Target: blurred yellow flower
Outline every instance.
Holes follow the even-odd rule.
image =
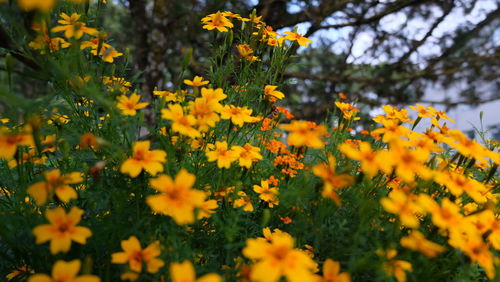
[[[121,241],[121,246],[124,252],[118,252],[112,254],[111,262],[115,264],[123,264],[128,262],[130,269],[136,272],[141,272],[142,270],[143,263],[146,264],[147,272],[152,273],[156,273],[164,264],[163,260],[157,258],[161,253],[159,240],[152,243],[146,248],[142,249],[139,240],[134,236],[130,236],[129,239]]]
[[[44,274],[35,274],[28,278],[28,282],[91,282],[101,282],[100,278],[94,275],[83,275],[77,276],[78,273],[81,267],[81,263],[79,260],[75,260],[67,262],[59,260],[53,265],[51,276]]]
[[[59,252],[63,252],[65,253],[69,251],[71,246],[71,240],[81,244],[85,244],[87,238],[91,236],[92,232],[88,227],[76,226],[80,221],[84,211],[76,207],[72,207],[69,213],[66,213],[62,206],[46,211],[45,215],[50,224],[39,225],[32,230],[36,238],[36,244],[42,244],[50,240],[50,250],[53,255]]]
[[[27,193],[34,198],[37,205],[42,205],[46,203],[47,199],[52,197],[53,193],[55,193],[59,199],[65,203],[67,203],[72,199],[77,199],[77,193],[72,187],[66,184],[75,184],[79,183],[83,181],[82,173],[78,172],[72,172],[68,174],[62,175],[60,169],[55,169],[50,171],[44,172],[45,181],[38,182],[32,185],[27,189]]]
[[[220,276],[218,274],[212,273],[207,274],[197,279],[196,280],[196,275],[194,267],[190,261],[187,260],[181,263],[174,263],[176,262],[170,264],[170,275],[173,282],[218,282],[222,281]]]
[[[159,172],[163,172],[163,164],[166,160],[166,152],[159,150],[150,150],[150,141],[139,141],[134,143],[133,148],[133,152],[132,157],[129,158],[122,164],[120,169],[121,173],[128,174],[133,178],[137,177],[143,169],[149,173],[154,176]]]

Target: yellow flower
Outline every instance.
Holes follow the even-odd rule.
[[[173,121],[172,130],[186,136],[193,138],[201,137],[201,133],[192,126],[196,124],[196,118],[192,115],[185,115],[182,108],[180,104],[169,104],[167,109],[162,109],[161,114],[162,118]]]
[[[387,274],[394,276],[398,282],[406,282],[406,271],[413,271],[411,263],[407,261],[401,260],[395,260],[394,258],[397,254],[396,250],[391,249],[386,252],[380,250],[376,250],[379,255],[384,256],[386,261],[383,263],[383,267]]]
[[[354,176],[347,174],[336,174],[336,161],[335,157],[331,154],[329,154],[328,159],[328,163],[321,163],[314,166],[312,170],[315,175],[323,179],[324,183],[324,188],[322,192],[323,197],[331,198],[337,205],[340,205],[340,200],[338,196],[335,191],[336,190],[352,185],[354,182]]]
[[[166,152],[159,150],[149,150],[150,146],[150,141],[139,141],[134,143],[133,148],[133,153],[131,158],[129,158],[122,164],[120,169],[121,173],[127,173],[133,178],[137,177],[143,169],[149,173],[154,176],[159,172],[163,172],[163,164],[166,160]]]
[[[240,127],[242,127],[244,123],[251,123],[256,121],[254,117],[251,116],[252,112],[252,109],[247,109],[249,108],[245,106],[243,107],[239,107],[232,105],[224,105],[223,109],[221,111],[221,118],[224,119],[230,119],[232,123],[239,126]]]
[[[304,37],[298,33],[294,32],[289,32],[285,31],[284,33],[288,35],[285,36],[285,39],[292,41],[297,41],[297,42],[300,46],[304,46],[307,47],[309,43],[312,43],[312,40],[308,39],[309,38]]]
[[[250,55],[254,52],[250,45],[246,44],[239,44],[236,46],[239,53],[241,57],[245,57],[244,58]]]
[[[401,178],[406,182],[409,183],[413,182],[416,176],[418,176],[423,179],[428,179],[432,176],[430,171],[425,164],[428,159],[430,155],[429,151],[425,150],[419,148],[412,150],[403,146],[404,145],[399,145],[394,141],[384,157],[387,161],[387,163],[392,165],[395,169],[396,175]]]
[[[233,150],[228,150],[228,145],[226,141],[216,141],[214,150],[207,151],[206,154],[207,157],[209,162],[217,161],[217,164],[219,168],[230,168],[232,162],[236,161],[238,158],[238,153]]]
[[[193,80],[187,80],[187,79],[183,81],[186,85],[189,85],[195,87],[199,87],[204,85],[209,84],[209,81],[203,81],[203,77],[199,76],[195,76]]]
[[[440,172],[435,176],[435,181],[440,184],[447,187],[450,192],[457,197],[461,196],[464,192],[468,194],[475,202],[481,204],[486,203],[487,199],[486,197],[487,189],[482,183],[476,180],[466,177],[468,176],[451,171],[444,172]]]
[[[32,230],[36,238],[36,244],[42,244],[50,240],[50,250],[53,255],[61,251],[64,252],[69,252],[71,245],[71,240],[81,244],[86,244],[86,239],[92,235],[91,229],[84,227],[76,226],[80,221],[84,211],[76,207],[72,207],[69,213],[66,213],[62,207],[58,207],[47,211],[46,211],[45,215],[50,224],[39,225]]]
[[[403,247],[416,251],[418,251],[422,253],[426,256],[430,258],[434,257],[445,250],[445,248],[431,241],[427,240],[423,234],[416,230],[412,230],[408,236],[401,238],[400,243]]]
[[[44,274],[36,274],[32,276],[28,279],[28,282],[100,282],[100,278],[94,275],[83,275],[77,276],[81,266],[81,262],[79,260],[75,260],[67,262],[60,260],[55,263],[53,267],[51,276]]]
[[[253,190],[257,193],[259,194],[259,198],[264,201],[268,203],[270,208],[274,207],[274,205],[278,205],[279,203],[278,195],[280,190],[276,187],[269,187],[269,185],[267,181],[263,180],[261,180],[261,185],[253,185]]]
[[[217,201],[212,199],[213,200],[210,200],[204,201],[198,211],[197,219],[208,218],[217,211],[214,210],[218,208],[218,204]]]
[[[325,144],[321,139],[322,136],[326,135],[326,130],[323,125],[319,125],[319,126],[314,123],[306,121],[300,121],[294,120],[289,124],[284,124],[279,127],[282,129],[290,132],[287,139],[288,144],[294,146],[300,147],[301,146],[305,146],[319,149],[323,148]]]
[[[438,227],[444,229],[449,229],[461,225],[463,221],[463,216],[460,212],[460,208],[452,202],[447,198],[443,199],[440,206],[429,196],[425,194],[420,194],[418,200],[421,206],[428,212],[432,215],[432,222]]]
[[[140,98],[141,100],[141,95],[135,93],[128,97],[124,95],[118,97],[118,102],[117,107],[121,110],[124,115],[133,116],[137,115],[137,110],[147,107],[150,104],[145,102],[139,103]]]
[[[215,127],[216,123],[221,119],[217,113],[222,109],[222,105],[218,101],[214,100],[210,100],[204,97],[200,97],[189,103],[190,113],[195,117],[197,126],[200,131],[204,132],[208,131],[210,127]]]
[[[157,178],[151,179],[149,184],[155,189],[161,193],[146,197],[146,201],[153,211],[166,215],[171,216],[178,225],[189,223],[193,223],[195,218],[194,215],[195,209],[200,208],[203,206],[206,196],[205,192],[194,189],[192,189],[196,179],[195,175],[191,174],[186,169],[181,169],[173,181],[170,176],[165,175],[161,175]]]
[[[72,172],[68,174],[62,175],[59,169],[55,169],[44,173],[45,181],[38,182],[32,185],[27,189],[27,193],[35,199],[37,205],[42,205],[46,203],[48,197],[52,197],[53,193],[55,193],[59,199],[65,203],[67,203],[72,199],[76,199],[77,195],[76,191],[70,186],[66,184],[76,184],[82,182],[83,180],[82,174],[79,172]]]
[[[179,98],[177,97],[177,93],[175,93],[168,91],[164,90],[166,91],[153,91],[153,94],[162,98],[165,98],[165,101],[169,102],[170,101],[174,102],[179,101]]]
[[[323,277],[318,276],[316,281],[319,282],[349,282],[351,281],[351,277],[349,273],[344,272],[340,272],[340,263],[331,259],[328,259],[324,262],[323,267]]]
[[[221,277],[217,274],[213,273],[207,274],[197,279],[196,280],[196,275],[194,267],[190,261],[187,260],[181,263],[171,263],[170,268],[170,275],[173,282],[217,282],[221,281]]]
[[[206,98],[208,102],[212,101],[219,102],[227,98],[227,95],[224,93],[223,92],[222,88],[213,89],[211,88],[207,88],[203,87],[201,90],[201,93],[202,97]]]
[[[22,10],[27,11],[36,10],[34,9],[40,10],[44,12],[47,12],[52,9],[55,4],[56,0],[19,0],[17,1],[19,6]]]
[[[254,261],[250,278],[254,281],[278,281],[282,276],[286,277],[288,281],[295,282],[314,281],[313,271],[316,266],[315,262],[303,251],[293,247],[294,243],[292,236],[285,232],[273,233],[269,241],[263,238],[247,239],[246,246],[242,251],[244,256]]]
[[[437,113],[436,112],[432,107],[426,107],[419,104],[416,104],[417,107],[413,106],[410,106],[408,107],[414,110],[418,113],[418,117],[423,118],[427,118],[431,117],[436,116]]]
[[[220,32],[227,32],[228,28],[232,28],[234,26],[229,19],[227,19],[219,10],[217,13],[208,15],[201,20],[204,25],[203,26],[204,29],[211,30],[216,29]]]
[[[141,272],[143,263],[145,263],[147,268],[147,272],[151,273],[155,273],[165,264],[161,259],[157,258],[161,253],[159,240],[154,242],[144,249],[142,249],[139,240],[134,236],[130,236],[128,240],[122,240],[121,245],[123,252],[112,253],[112,257],[111,262],[117,264],[123,264],[128,262],[130,269],[136,272]]]
[[[360,111],[359,109],[348,103],[340,102],[341,101],[336,101],[335,104],[341,111],[343,113],[343,117],[347,120],[351,120],[354,116],[354,118],[353,120],[357,120],[361,119],[359,117],[355,117],[355,114]]]
[[[233,145],[232,150],[236,152],[238,156],[239,164],[240,166],[248,168],[252,168],[251,167],[253,163],[263,159],[262,155],[260,153],[260,149],[261,148],[252,146],[248,143],[246,143],[243,147],[239,146],[234,146]]]
[[[102,48],[99,54],[100,56],[101,54],[101,59],[105,62],[109,63],[113,63],[115,58],[119,57],[123,55],[123,53],[117,51],[115,48],[111,47],[106,47]],[[94,55],[97,55],[97,50],[93,50],[90,52]]]
[[[245,192],[241,191],[238,191],[237,195],[240,197],[234,201],[233,206],[234,208],[238,208],[243,207],[243,211],[251,212],[254,211],[254,208],[250,200],[250,199]]]
[[[277,86],[270,85],[266,85],[264,88],[264,93],[267,97],[268,96],[274,97],[280,100],[284,98],[286,96],[281,92],[276,90]]]
[[[346,143],[339,145],[339,150],[350,159],[356,160],[361,162],[361,170],[366,174],[371,177],[375,176],[378,172],[383,166],[384,161],[379,158],[377,154],[371,147],[370,143],[362,141],[359,144],[359,148]]]
[[[34,145],[34,141],[32,135],[23,133],[10,133],[5,127],[0,127],[0,159],[8,160],[13,158],[17,150],[18,146],[30,146]]]
[[[65,37],[69,39],[70,38],[80,39],[84,33],[91,35],[97,35],[97,30],[93,28],[86,27],[85,23],[79,21],[80,15],[74,12],[70,17],[65,13],[61,13],[60,15],[62,19],[57,22],[62,25],[58,26],[51,29],[52,32],[58,32],[65,31]]]
[[[419,225],[419,220],[417,215],[424,213],[424,209],[420,205],[416,196],[412,194],[407,195],[406,193],[401,190],[394,190],[389,193],[389,197],[381,199],[380,203],[386,211],[390,213],[397,214],[399,217],[402,225],[412,228],[417,228]]]

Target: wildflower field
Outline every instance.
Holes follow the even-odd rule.
[[[472,140],[452,126],[454,122],[444,112],[418,105],[403,110],[387,104],[381,108],[386,113],[366,121],[348,94],[337,93],[336,109],[321,122],[297,120],[286,105],[287,93],[282,92],[284,71],[291,61],[290,49],[308,46],[312,41],[294,31],[278,33],[255,13],[244,16],[221,10],[196,20],[211,35],[212,55],[203,77],[189,74],[190,53],[185,53],[180,78],[165,89],[154,89],[151,101],[136,85],[141,73],[131,75],[129,52],[118,47],[99,25],[99,17],[107,13],[106,1],[0,0],[1,23],[18,46],[15,53],[0,49],[6,55],[0,83],[1,120],[0,131],[0,281],[60,282],[81,281],[297,281],[478,281],[498,279],[500,239],[498,166],[500,162],[499,144],[486,138]],[[17,83],[23,83],[15,64],[27,58],[38,68],[35,74],[48,87],[36,97],[29,98],[15,91]]]

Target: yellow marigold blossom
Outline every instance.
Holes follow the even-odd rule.
[[[129,239],[121,241],[121,246],[124,252],[118,252],[112,254],[111,262],[115,264],[124,264],[128,262],[130,269],[136,272],[141,272],[142,270],[143,263],[146,264],[147,272],[152,273],[156,273],[164,264],[163,260],[157,258],[161,253],[159,240],[152,243],[146,248],[142,249],[141,245],[138,239],[134,236],[130,236]]]
[[[281,92],[276,90],[277,86],[270,85],[266,85],[264,88],[264,94],[267,96],[275,97],[275,98],[280,100],[284,98],[286,96]]]
[[[218,274],[212,273],[207,274],[197,279],[196,280],[196,275],[194,267],[190,261],[187,260],[181,263],[171,263],[170,268],[170,275],[173,282],[218,282],[222,281],[221,277]]]
[[[349,282],[351,281],[351,277],[349,273],[345,272],[340,272],[340,263],[331,259],[328,259],[324,262],[323,267],[323,277],[319,276],[318,275],[316,281],[319,282]]]
[[[118,99],[117,107],[121,110],[124,115],[133,116],[137,115],[137,110],[147,107],[150,104],[146,102],[139,103],[140,98],[141,100],[141,95],[135,93],[128,97],[125,95],[119,96]]]
[[[251,116],[252,112],[252,109],[247,109],[249,108],[245,106],[243,107],[239,107],[232,105],[224,105],[224,106],[221,111],[221,118],[224,119],[230,119],[232,123],[240,127],[242,127],[244,123],[250,123],[255,122],[255,118]]]
[[[460,226],[463,222],[463,216],[460,212],[460,208],[452,202],[447,198],[444,198],[441,203],[441,206],[434,201],[431,197],[425,194],[420,194],[418,201],[421,207],[423,208],[432,215],[432,222],[438,227],[444,229],[448,229],[452,228],[456,226]]]
[[[336,190],[352,185],[354,182],[354,176],[347,174],[336,174],[336,161],[335,157],[331,154],[329,154],[328,159],[328,163],[321,163],[314,166],[312,170],[315,175],[323,179],[324,183],[324,187],[322,193],[323,197],[331,198],[338,206],[341,202],[340,199],[335,191]]]
[[[261,185],[253,185],[253,190],[257,193],[259,194],[259,198],[264,201],[267,202],[270,208],[274,207],[274,205],[279,205],[279,198],[278,200],[279,188],[277,187],[269,187],[269,183],[265,180],[261,180]]]
[[[321,139],[321,137],[326,135],[327,131],[323,125],[317,125],[313,122],[293,120],[290,124],[284,124],[279,127],[282,129],[290,132],[288,136],[287,141],[289,145],[298,147],[305,146],[319,149],[323,148],[325,144]]]
[[[169,104],[167,109],[161,109],[161,118],[173,121],[172,122],[172,130],[181,134],[194,138],[201,137],[201,133],[193,127],[196,123],[196,118],[192,115],[185,115],[181,105],[179,104]]]
[[[166,215],[171,216],[178,225],[194,222],[195,216],[194,218],[195,209],[201,208],[206,197],[206,193],[192,188],[196,179],[195,175],[191,174],[186,169],[181,169],[174,180],[169,176],[165,175],[161,175],[157,178],[151,179],[149,184],[155,189],[161,193],[146,197],[146,201],[153,211]]]
[[[309,47],[307,45],[313,41],[305,37],[298,33],[294,32],[289,32],[285,31],[286,36],[284,38],[291,41],[297,41],[297,43],[301,46]]]
[[[170,102],[179,102],[179,100],[177,96],[177,93],[175,93],[168,91],[155,91],[157,90],[153,91],[153,94],[162,98],[165,98],[165,101]]]
[[[224,93],[222,88],[213,89],[211,88],[207,88],[203,87],[201,90],[201,95],[209,101],[212,101],[219,102],[227,98],[227,95]]]
[[[218,101],[214,100],[210,100],[204,97],[200,97],[189,103],[190,113],[195,117],[197,126],[200,131],[204,132],[208,131],[210,127],[215,127],[216,123],[220,120],[218,113],[222,109],[222,105]]]
[[[83,275],[77,276],[78,272],[79,272],[81,267],[81,263],[79,260],[75,260],[67,262],[59,260],[53,265],[51,276],[44,274],[36,274],[29,277],[28,282],[100,282],[100,278],[94,275]]]
[[[417,107],[413,106],[410,106],[408,107],[414,110],[418,113],[418,117],[423,118],[428,118],[432,117],[436,115],[436,111],[431,107],[426,107],[419,104],[416,104]]]
[[[256,162],[263,159],[262,155],[260,153],[260,149],[259,147],[255,147],[247,143],[243,146],[234,146],[233,145],[232,150],[236,152],[238,156],[239,165],[243,167],[249,168],[252,166],[253,162]]]
[[[346,143],[339,145],[339,150],[345,155],[349,158],[355,160],[360,161],[361,165],[361,170],[366,174],[371,177],[375,176],[381,168],[385,162],[379,158],[377,153],[372,149],[370,143],[362,141],[363,142],[359,142],[359,148]]]
[[[132,157],[129,158],[122,164],[120,169],[121,173],[128,174],[133,178],[137,177],[143,169],[149,173],[154,176],[159,172],[163,172],[163,164],[166,160],[166,152],[159,150],[150,150],[150,141],[139,141],[134,143],[133,148],[133,152]]]
[[[8,160],[13,158],[17,150],[18,146],[33,146],[34,142],[32,134],[24,133],[11,133],[4,127],[0,127],[0,159]]]
[[[384,257],[386,261],[383,263],[383,267],[386,273],[390,275],[395,277],[398,282],[406,282],[406,272],[408,271],[410,272],[414,270],[410,262],[402,260],[394,260],[397,254],[397,250],[390,249],[385,252],[381,250],[377,250],[377,254]]]
[[[77,195],[76,191],[70,186],[67,184],[75,184],[79,183],[83,181],[82,173],[78,172],[72,172],[68,174],[62,175],[60,169],[55,169],[50,171],[44,172],[45,181],[38,182],[28,187],[27,192],[30,196],[34,198],[37,205],[42,205],[46,203],[47,199],[52,197],[53,193],[55,193],[59,199],[65,203],[67,203],[72,199],[76,199]]]
[[[211,30],[216,29],[220,32],[227,32],[228,28],[232,28],[234,26],[229,19],[227,19],[219,10],[217,13],[211,14],[203,18],[202,18],[201,22],[204,24],[203,27],[204,29]]]
[[[56,0],[18,0],[17,2],[20,8],[25,11],[38,10],[45,12],[47,12],[51,10],[54,6],[56,2]]]
[[[237,196],[238,194],[239,198],[235,200],[234,199],[233,206],[234,208],[238,208],[243,207],[243,211],[250,212],[254,211],[254,209],[253,205],[250,200],[250,199],[246,193],[242,191],[238,191]]]
[[[409,116],[408,115],[408,111],[407,109],[403,109],[399,110],[399,109],[390,105],[383,105],[382,108],[386,114],[386,119],[393,119],[397,120],[402,123],[405,122],[410,122],[411,120]],[[377,122],[382,123],[381,121],[375,118],[373,119]],[[376,116],[379,118],[382,116]]]
[[[238,44],[236,47],[240,56],[245,58],[246,57],[254,53],[253,49],[249,46],[251,45],[245,44]]]
[[[61,49],[67,48],[72,45],[71,44],[62,38],[58,37],[50,37],[47,35],[40,34],[32,41],[28,43],[28,46],[36,50],[39,50],[41,54],[46,54],[46,50],[49,50],[50,53],[57,51]]]
[[[487,149],[476,141],[470,139],[464,134],[458,130],[450,130],[448,134],[451,138],[445,138],[444,142],[450,146],[455,149],[461,154],[466,157],[470,157],[478,160],[482,160],[490,156]]]
[[[412,230],[408,236],[401,238],[400,243],[403,247],[416,251],[418,251],[422,253],[426,256],[430,258],[434,257],[440,253],[444,252],[445,248],[440,245],[426,239],[424,235],[420,232],[416,230]]]
[[[198,220],[204,218],[208,218],[217,211],[214,210],[218,208],[218,204],[217,201],[212,199],[213,200],[208,200],[203,202],[201,206],[199,208],[197,218]]]
[[[360,119],[359,117],[355,117],[355,114],[360,111],[359,109],[348,103],[340,102],[341,101],[336,101],[335,104],[341,111],[343,115],[343,116],[346,120],[350,120],[354,117],[353,121],[354,120],[358,120]]]
[[[464,192],[468,194],[477,204],[486,203],[487,199],[485,195],[487,193],[487,189],[482,183],[468,177],[462,174],[447,170],[447,171],[438,173],[435,178],[435,181],[440,184],[447,187],[452,194],[456,196],[461,196]]]
[[[490,245],[487,243],[485,243],[482,237],[476,229],[469,226],[461,226],[459,225],[450,231],[450,238],[448,242],[450,245],[461,250],[470,258],[472,262],[476,263],[483,267],[486,273],[487,277],[491,280],[495,277],[495,262],[496,258],[490,250]]]
[[[390,148],[386,153],[382,155],[387,161],[390,164],[395,168],[396,175],[401,178],[408,183],[412,183],[417,175],[423,179],[430,179],[432,175],[430,169],[428,169],[425,163],[429,158],[430,152],[419,148],[412,150],[401,145],[397,145],[397,143],[393,142]]]
[[[206,153],[209,162],[212,162],[217,161],[217,164],[219,168],[230,168],[232,162],[236,161],[238,158],[238,153],[233,150],[228,150],[228,145],[226,141],[216,141],[215,146],[213,150],[208,150]]]
[[[183,84],[189,85],[195,87],[199,87],[204,85],[209,84],[210,81],[205,81],[204,82],[203,77],[199,76],[195,76],[193,80],[187,80],[187,79],[183,81],[185,83]]]
[[[420,206],[420,202],[418,201],[418,197],[412,194],[407,194],[401,190],[394,190],[389,193],[389,197],[381,199],[380,203],[387,212],[392,213],[398,215],[402,225],[412,228],[417,228],[419,225],[419,220],[417,216],[424,214],[425,210]]]
[[[50,224],[39,225],[32,230],[36,238],[36,244],[42,244],[50,240],[50,250],[53,255],[59,252],[63,252],[65,253],[69,251],[71,246],[71,240],[81,244],[86,244],[86,239],[93,234],[89,228],[80,226],[76,226],[80,221],[84,211],[76,207],[72,207],[69,213],[66,213],[62,206],[46,211],[45,215]]]
[[[387,143],[392,141],[394,140],[398,141],[402,139],[403,138],[407,137],[410,131],[407,127],[403,126],[401,126],[397,120],[389,119],[391,120],[383,120],[382,123],[385,126],[381,128],[378,128],[372,131],[373,134],[382,135],[383,133],[383,137],[382,140]]]
[[[242,251],[244,256],[254,261],[250,278],[254,281],[277,281],[284,275],[288,281],[294,282],[313,281],[314,277],[313,271],[317,265],[304,251],[294,248],[294,239],[286,232],[272,234],[270,241],[263,238],[251,238],[246,241],[246,246]]]
[[[74,12],[70,17],[65,13],[61,13],[60,15],[62,19],[58,20],[58,24],[62,24],[51,29],[52,32],[59,32],[64,31],[65,38],[71,38],[80,39],[85,33],[91,35],[97,35],[97,30],[93,28],[86,27],[85,23],[79,21],[80,15]]]
[[[115,58],[119,57],[123,55],[123,53],[117,51],[115,48],[111,47],[106,47],[108,48],[102,48],[99,54],[104,62],[111,63],[113,63]],[[93,50],[90,52],[94,55],[97,55],[97,50]]]
[[[477,230],[481,235],[485,237],[488,242],[497,250],[500,250],[500,222],[497,217],[498,215],[493,212],[493,211],[489,209],[484,211],[474,214],[465,218],[465,220],[471,223]]]

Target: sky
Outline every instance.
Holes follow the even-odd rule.
[[[447,113],[457,122],[452,126],[463,131],[468,131],[481,126],[480,113],[482,110],[483,114],[482,125],[486,128],[495,125],[500,125],[500,99],[477,107],[472,107],[468,105],[461,105]],[[470,13],[465,14],[462,9],[454,9],[434,31],[432,35],[438,37],[442,36],[458,27],[470,24],[475,24],[483,20],[490,11],[497,9],[498,2],[494,0],[479,0]],[[359,35],[354,42],[352,54],[347,61],[350,63],[369,63],[374,64],[388,60],[383,57],[374,58],[366,51],[371,45],[373,41],[373,35],[368,32],[364,32]],[[319,42],[318,38],[323,37],[338,42],[332,46],[333,50],[344,50],[346,42],[342,41],[348,36],[351,27],[345,27],[347,28],[323,30],[315,33],[311,38],[313,41]],[[456,101],[461,98],[457,95],[464,86],[459,83],[448,89],[443,89],[436,86],[429,88],[423,98],[424,100],[437,101],[441,101],[446,98]],[[406,28],[406,35],[417,40],[421,39],[427,31],[431,23],[421,20],[410,20]],[[384,30],[388,31],[392,31],[400,29],[406,20],[404,12],[394,13],[381,19],[381,25]],[[417,49],[419,50],[409,58],[415,62],[419,61],[417,56],[430,56],[440,52],[440,47],[432,37]],[[493,41],[498,47],[500,44],[500,27],[494,33]],[[298,27],[298,33],[305,33],[309,27],[309,24],[300,24]],[[294,13],[301,11],[301,7],[297,5],[289,5],[289,12]],[[326,20],[324,24],[335,24],[342,22],[332,17]],[[437,9],[433,12],[435,17],[441,16],[441,11]],[[437,110],[444,110],[443,106],[433,105]],[[374,111],[375,115],[379,111]]]

